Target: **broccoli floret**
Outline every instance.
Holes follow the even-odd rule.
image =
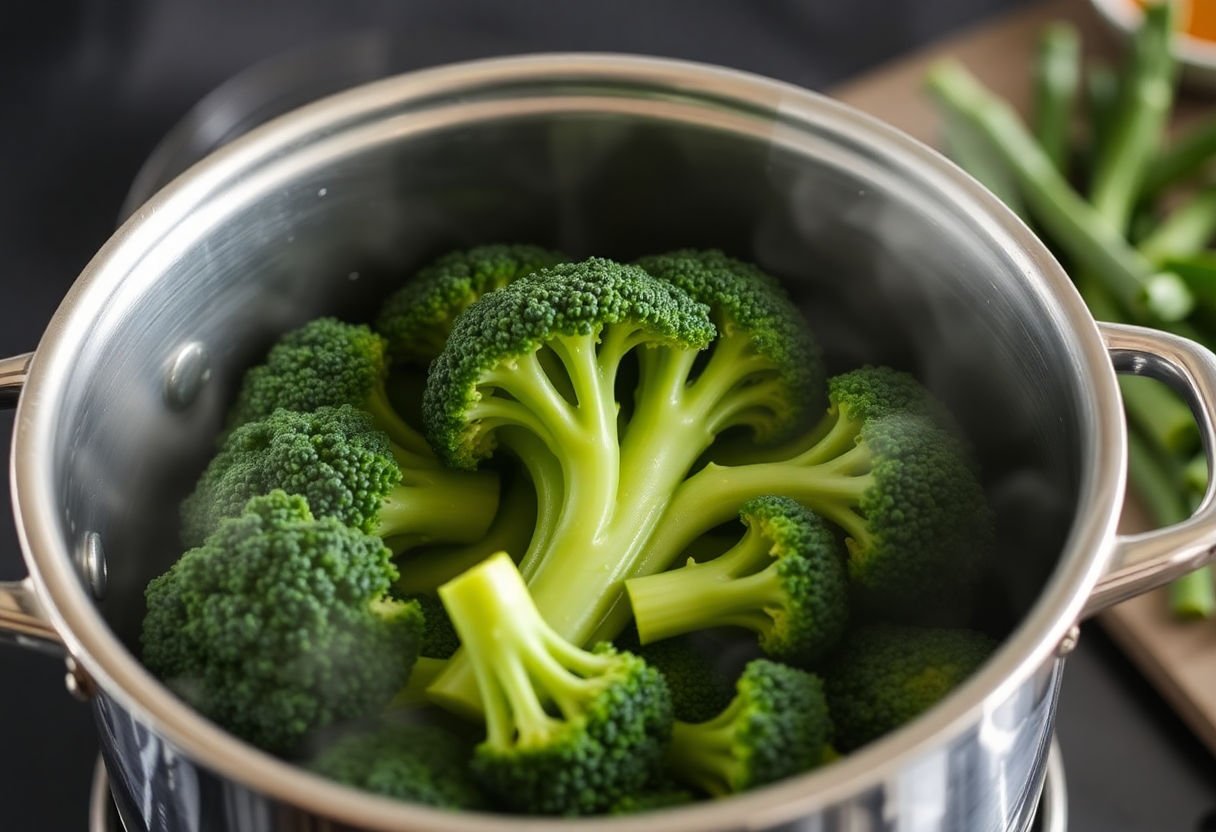
[[[538,530],[537,499],[530,479],[522,470],[511,474],[502,487],[499,508],[489,529],[480,539],[468,544],[423,546],[410,551],[407,558],[399,563],[401,574],[395,588],[401,594],[433,593],[438,587],[499,551],[506,551],[514,557],[521,557]]]
[[[532,814],[579,815],[605,811],[626,795],[639,792],[655,773],[672,720],[669,694],[662,676],[640,659],[604,644],[589,652],[572,645],[551,628],[539,614],[513,561],[503,552],[475,567],[439,589],[471,665],[485,716],[486,740],[477,747],[471,769],[487,792],[512,809]]]
[[[374,425],[372,415],[348,405],[305,412],[278,410],[266,418],[237,427],[226,439],[182,507],[183,537],[188,545],[197,545],[225,518],[237,515],[251,497],[277,489],[304,496],[316,517],[335,517],[346,524],[381,537],[396,551],[428,541],[471,542],[483,537],[498,508],[498,479],[493,471],[465,472],[436,467],[391,443]]]
[[[686,637],[676,637],[651,644],[635,647],[627,641],[619,640],[617,645],[639,656],[664,676],[670,692],[674,718],[688,722],[699,722],[707,720],[722,711],[734,695],[734,680],[714,657],[709,656]]]
[[[429,593],[423,593],[406,597],[402,600],[417,602],[424,616],[425,623],[419,648],[419,656],[435,659],[446,659],[456,652],[460,645],[459,639],[444,606],[437,596]]]
[[[376,322],[376,329],[388,340],[390,355],[395,363],[427,365],[442,351],[455,318],[483,295],[500,288],[529,273],[563,262],[566,258],[562,254],[531,245],[488,245],[447,254],[422,269],[384,302]]]
[[[402,723],[383,720],[342,733],[307,763],[310,769],[337,782],[393,798],[454,810],[475,810],[483,807],[483,798],[467,770],[472,754],[472,743],[435,725]]]
[[[675,722],[666,759],[669,772],[678,779],[715,796],[725,796],[776,781],[821,765],[834,730],[821,680],[815,675],[764,659],[750,662],[736,685],[736,696],[722,713],[707,722],[694,724]]]
[[[661,789],[648,789],[635,795],[628,795],[615,802],[608,810],[608,814],[615,815],[628,815],[680,807],[694,802],[694,797],[690,792],[676,788],[665,788]]]
[[[202,546],[187,551],[166,573],[154,579],[146,589],[147,610],[142,633],[144,663],[197,709],[233,733],[265,749],[283,753],[291,752],[308,732],[340,721],[362,718],[383,708],[404,684],[416,657],[424,619],[417,604],[394,601],[386,595],[397,572],[383,543],[332,518],[314,519],[304,499],[278,491],[250,500],[243,514],[223,521]]]
[[[739,312],[730,316],[733,329],[719,339],[710,317],[712,309],[748,308],[761,303],[756,293],[728,273],[703,280],[708,307],[671,283],[636,267],[596,258],[581,263],[560,265],[528,275],[472,304],[456,321],[447,345],[432,365],[424,398],[424,419],[435,450],[453,466],[472,468],[499,446],[509,448],[529,467],[538,495],[538,528],[552,530],[535,536],[519,564],[541,614],[565,638],[582,646],[619,595],[645,551],[647,538],[691,468],[719,433],[737,427],[768,433],[782,430],[807,391],[791,389],[783,400],[774,385],[794,349],[766,356],[757,345],[770,340],[743,327],[745,321],[762,328],[783,317]],[[622,365],[637,356],[639,396],[622,431],[618,424],[617,380]],[[472,677],[459,652],[438,683],[452,703],[460,691],[471,707],[475,701]],[[775,305],[787,303],[778,293],[760,293]]]
[[[683,483],[647,545],[647,553],[635,574],[646,575],[665,570],[694,539],[732,517],[748,499],[773,494],[792,498],[845,531],[850,577],[866,606],[887,616],[914,617],[941,603],[960,604],[968,597],[992,541],[991,515],[970,453],[953,426],[943,423],[942,410],[910,375],[885,368],[868,367],[833,378],[829,385],[830,409],[801,453],[781,461],[736,465],[708,464]],[[629,612],[618,608],[592,634],[592,638],[612,638],[627,624]]]
[[[269,353],[265,363],[250,368],[246,373],[237,400],[229,414],[228,429],[265,418],[279,409],[306,412],[325,406],[351,405],[371,413],[378,428],[386,433],[395,444],[437,468],[439,464],[423,436],[403,420],[389,401],[385,384],[389,368],[386,340],[366,326],[346,323],[333,318],[319,318],[283,335]]]
[[[700,564],[690,559],[686,567],[627,581],[627,589],[643,645],[684,633],[718,627],[741,627],[757,632],[762,651],[775,658],[807,665],[824,655],[841,638],[848,616],[848,585],[843,554],[829,525],[794,500],[780,497],[760,497],[745,503],[739,517],[748,529],[739,543],[725,554]]]
[[[927,710],[973,673],[995,649],[995,643],[983,634],[967,630],[880,625],[872,625],[849,634],[841,646],[837,656],[824,672],[829,703],[836,725],[836,745],[842,751],[851,751],[897,728]]]
[[[721,388],[712,395],[721,411],[717,416],[734,426],[750,428],[755,440],[762,443],[780,440],[807,428],[822,407],[825,378],[821,351],[802,316],[776,280],[751,264],[729,258],[719,251],[682,250],[640,259],[637,264],[653,275],[673,284],[696,300],[707,305],[718,333],[704,369],[698,373]],[[670,366],[674,353],[641,352],[642,382],[636,395],[640,410],[670,394],[664,385],[686,383],[690,371],[685,366]],[[677,363],[687,359],[687,354],[677,357]]]

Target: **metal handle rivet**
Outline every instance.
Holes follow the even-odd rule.
[[[165,394],[167,403],[174,409],[184,409],[193,403],[211,376],[209,355],[205,346],[198,342],[191,342],[179,349],[170,362],[166,380]]]
[[[79,665],[73,657],[68,656],[65,661],[66,668],[65,679],[65,686],[69,694],[79,701],[86,702],[92,698],[96,691],[94,684],[88,675]]]
[[[1060,657],[1064,657],[1074,651],[1078,644],[1080,633],[1080,629],[1078,625],[1073,625],[1057,646],[1056,654]]]
[[[108,574],[105,556],[100,536],[97,532],[89,532],[84,538],[82,544],[77,551],[76,558],[76,565],[80,578],[96,600],[100,600],[104,598],[107,586]]]

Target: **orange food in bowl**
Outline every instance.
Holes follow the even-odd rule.
[[[1179,8],[1179,22],[1181,30],[1194,37],[1216,42],[1216,3],[1211,0],[1175,0]],[[1138,0],[1140,7],[1147,5],[1154,0]]]

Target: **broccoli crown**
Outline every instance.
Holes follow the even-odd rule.
[[[223,521],[201,546],[187,551],[168,571],[148,584],[142,637],[144,662],[200,711],[235,734],[269,751],[289,753],[309,731],[343,720],[359,718],[381,709],[404,683],[416,656],[423,620],[418,605],[391,601],[385,596],[397,572],[380,540],[349,528],[334,518],[314,519],[304,498],[277,491],[249,501],[243,514]]]
[[[230,414],[230,427],[267,417],[280,408],[297,411],[309,411],[324,406],[352,405],[364,408],[371,397],[381,390],[388,371],[385,340],[366,326],[350,324],[331,318],[319,318],[285,334],[270,351],[265,362],[248,370],[236,402]]]
[[[813,661],[833,647],[843,634],[848,618],[848,588],[840,550],[834,532],[821,518],[788,497],[764,496],[749,501],[741,508],[740,517],[750,530],[771,545],[769,552],[781,592],[778,599],[782,603],[767,607],[762,611],[772,620],[760,630],[760,646],[768,655],[788,660]]]
[[[375,429],[371,415],[347,405],[335,408],[325,407],[309,412],[277,410],[265,418],[244,424],[229,434],[182,507],[183,537],[187,545],[199,545],[223,518],[239,515],[249,498],[278,489],[305,497],[315,517],[332,517],[370,534],[375,531],[382,502],[402,477],[386,435]]]
[[[749,530],[735,547],[715,559],[659,574],[628,580],[627,588],[641,639],[647,644],[677,634],[724,626],[744,627],[757,633],[761,648],[768,655],[790,661],[809,663],[826,653],[840,639],[848,619],[848,584],[842,553],[832,529],[824,521],[791,498],[766,496],[748,500],[740,510],[740,518]]]
[[[935,417],[944,416],[944,410],[913,375],[884,366],[866,366],[834,377],[828,380],[828,398],[833,408],[845,414],[858,426],[868,421],[906,413],[927,413]]]
[[[778,440],[803,427],[815,410],[822,407],[825,374],[821,351],[801,313],[774,279],[753,265],[729,258],[719,251],[682,250],[641,259],[637,264],[655,276],[671,283],[711,309],[711,316],[720,336],[713,350],[724,350],[722,342],[742,341],[725,349],[727,364],[760,363],[748,369],[745,375],[752,385],[763,384],[769,395],[758,399],[742,417],[762,441]]]
[[[991,514],[969,449],[943,407],[910,375],[884,367],[867,367],[829,380],[830,410],[799,453],[783,461],[734,467],[740,481],[767,482],[771,491],[793,497],[845,530],[849,555],[849,573],[865,605],[886,616],[918,616],[938,601],[961,597],[974,582],[992,541]]]
[[[765,659],[757,659],[748,664],[736,685],[736,696],[722,713],[707,722],[692,724],[676,722],[666,760],[674,777],[716,796],[740,792],[814,768],[822,763],[834,730],[822,682],[817,676]]]
[[[476,749],[471,769],[485,789],[508,807],[531,814],[580,815],[606,811],[623,796],[638,793],[654,774],[672,723],[670,697],[662,676],[638,657],[601,643],[592,651],[584,651],[561,638],[541,619],[513,562],[502,552],[441,587],[440,592],[474,670],[485,714],[487,737]]]
[[[437,659],[446,659],[451,657],[460,646],[460,641],[445,608],[437,595],[426,593],[414,594],[403,599],[417,603],[424,616],[425,624],[419,649],[419,656]]]
[[[958,629],[922,628],[882,624],[868,626],[849,634],[825,672],[827,697],[836,726],[836,746],[842,751],[851,751],[897,728],[930,708],[975,671],[995,649],[995,642],[981,633]]]
[[[662,674],[670,691],[673,715],[677,719],[689,722],[704,721],[721,712],[734,696],[734,680],[717,662],[685,637],[677,637],[634,648],[631,644],[623,646],[643,659]]]
[[[564,255],[532,245],[488,245],[449,253],[422,269],[400,289],[386,300],[377,318],[376,329],[388,339],[389,351],[394,362],[426,365],[442,351],[454,319],[483,295],[501,288],[530,273],[563,262]]]
[[[439,454],[456,467],[472,468],[493,450],[492,429],[501,422],[495,412],[478,413],[476,406],[483,400],[483,386],[493,387],[499,375],[514,370],[515,363],[564,336],[592,336],[611,326],[623,326],[623,330],[638,337],[632,342],[623,334],[629,348],[638,344],[673,346],[697,351],[708,345],[716,334],[706,308],[679,290],[638,268],[593,257],[583,262],[563,264],[527,275],[503,289],[483,296],[456,320],[445,348],[431,366],[423,403],[424,420],[430,440]]]
[[[927,602],[960,597],[974,583],[992,540],[991,512],[970,458],[960,439],[923,417],[909,416],[870,421],[861,431],[860,444],[871,453],[870,485],[858,500],[857,511],[864,520],[864,528],[849,529],[849,576],[865,592],[867,604],[895,615],[914,613]]]
[[[454,810],[475,810],[483,807],[482,795],[468,773],[468,764],[472,754],[472,744],[436,725],[382,721],[344,733],[316,754],[307,764],[310,769],[337,782],[393,798]]]

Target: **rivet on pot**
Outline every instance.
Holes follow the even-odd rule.
[[[107,586],[108,574],[104,551],[99,533],[89,532],[85,536],[81,545],[76,552],[76,566],[79,576],[96,600],[100,600],[104,598]]]
[[[86,702],[94,696],[96,691],[95,685],[87,674],[79,665],[73,657],[68,656],[65,661],[66,668],[65,679],[65,686],[69,694],[79,701]]]
[[[172,409],[181,410],[193,403],[211,376],[211,372],[208,352],[205,346],[198,342],[191,342],[180,348],[170,362],[166,380],[165,393],[166,401]]]
[[[1080,629],[1078,625],[1074,625],[1066,634],[1057,647],[1056,651],[1056,655],[1061,658],[1068,655],[1075,650],[1079,641]]]

